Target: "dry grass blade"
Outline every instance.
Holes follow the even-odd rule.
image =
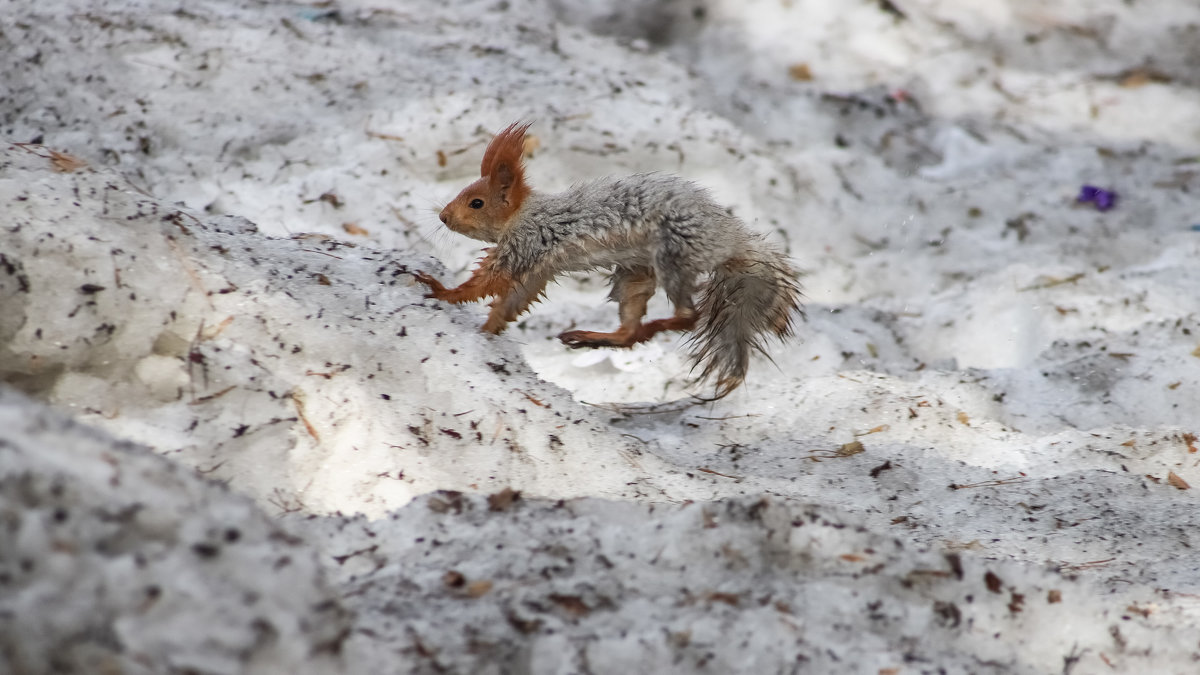
[[[51,149],[39,144],[31,143],[15,143],[14,145],[39,157],[50,160],[51,164],[55,171],[63,173],[70,173],[88,166],[87,162],[81,158]]]

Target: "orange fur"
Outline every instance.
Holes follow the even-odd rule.
[[[523,160],[525,135],[530,124],[514,123],[497,134],[488,145],[481,163],[481,178],[464,188],[439,214],[441,221],[454,231],[474,239],[495,243],[532,191],[525,179]]]
[[[513,167],[516,171],[518,177],[523,179],[523,160],[525,135],[531,123],[513,123],[495,136],[490,142],[481,161],[480,176],[485,177],[491,176],[499,169],[506,165]]]
[[[479,263],[469,279],[457,287],[448,289],[433,277],[422,272],[414,272],[413,275],[417,282],[424,284],[431,290],[424,297],[458,304],[474,301],[487,297],[493,297],[488,318],[482,327],[483,332],[499,334],[534,302],[544,294],[546,280],[531,280],[519,281],[496,263],[494,257],[486,255]]]
[[[525,180],[524,161],[524,139],[530,123],[514,123],[495,136],[485,151],[481,166],[481,177],[486,178],[490,189],[494,195],[502,198],[506,207],[504,216],[506,221],[517,212],[532,190]]]
[[[474,301],[487,297],[505,295],[513,283],[512,277],[492,263],[492,259],[487,256],[481,258],[478,265],[468,280],[456,288],[448,289],[433,277],[421,272],[414,273],[418,281],[428,286],[430,290],[426,297],[458,304]]]
[[[439,219],[455,232],[486,242],[497,242],[532,190],[525,181],[523,161],[525,134],[530,124],[514,123],[496,135],[488,145],[481,163],[481,178],[464,188],[439,214]],[[489,254],[484,256],[469,279],[456,288],[448,289],[431,276],[418,272],[413,276],[431,289],[428,297],[455,303],[469,302],[486,297],[494,297],[488,319],[482,329],[487,332],[499,333],[535,299],[544,286],[532,287],[517,283],[509,272],[500,268]]]
[[[649,340],[660,331],[688,331],[694,327],[697,317],[694,310],[679,308],[672,318],[655,320],[642,324],[649,298],[654,294],[656,286],[655,275],[651,272],[645,271],[640,274],[631,275],[620,284],[612,297],[619,303],[620,327],[611,333],[588,331],[568,331],[558,336],[562,342],[571,348],[592,347],[628,347]]]

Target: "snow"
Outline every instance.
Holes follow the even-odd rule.
[[[351,619],[325,578],[313,550],[244,497],[202,480],[190,468],[83,426],[13,392],[3,392],[0,413],[5,435],[0,449],[0,507],[5,523],[5,544],[0,550],[0,578],[3,582],[0,646],[8,673],[111,672],[181,672],[238,673],[256,664],[262,669],[338,667],[336,652]]]
[[[1,18],[0,227],[0,671],[19,672],[326,672],[1190,672],[1200,654],[1200,573],[1192,548],[1200,467],[1193,413],[1200,401],[1196,186],[1200,157],[1199,8],[1180,0],[1145,6],[1080,0],[858,3],[782,0],[596,3],[573,0],[299,4],[207,0],[185,3],[11,2]],[[479,334],[484,308],[425,301],[411,271],[462,280],[480,248],[439,226],[436,207],[472,179],[489,135],[516,119],[534,121],[530,181],[548,191],[602,175],[666,170],[700,182],[746,221],[786,247],[805,273],[806,315],[797,341],[775,348],[734,395],[705,407],[671,405],[694,389],[676,335],[624,352],[568,351],[553,337],[563,330],[616,325],[601,275],[574,275],[499,339]],[[1075,201],[1084,183],[1117,192],[1111,211]]]

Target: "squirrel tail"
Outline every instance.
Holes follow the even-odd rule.
[[[745,250],[718,266],[702,290],[698,307],[698,323],[688,342],[694,367],[701,369],[700,380],[716,377],[716,393],[709,401],[723,398],[744,381],[752,349],[765,355],[765,337],[771,333],[781,340],[793,335],[793,320],[801,314],[799,275],[782,253],[757,237]]]

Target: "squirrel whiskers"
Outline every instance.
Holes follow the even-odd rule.
[[[743,383],[752,350],[765,353],[764,337],[774,335],[783,340],[792,334],[794,318],[801,313],[798,274],[782,253],[713,201],[706,190],[675,175],[641,174],[623,178],[606,178],[575,186],[557,195],[534,192],[525,181],[523,161],[524,136],[529,124],[513,124],[495,136],[484,153],[480,179],[463,189],[440,213],[440,220],[452,231],[492,244],[468,281],[450,290],[424,272],[414,276],[431,289],[427,297],[458,303],[494,296],[484,332],[499,333],[541,296],[550,280],[565,272],[611,269],[611,299],[619,303],[620,328],[612,332],[568,331],[558,337],[569,347],[630,347],[664,331],[694,331],[688,343],[694,368],[700,369],[702,379],[715,379],[715,398],[721,398]],[[642,323],[648,301],[660,285],[675,309],[673,317]]]

